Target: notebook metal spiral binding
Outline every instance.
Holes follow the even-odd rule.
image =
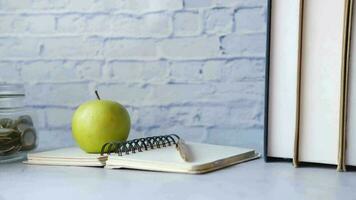
[[[179,136],[175,134],[170,134],[168,135],[153,136],[151,137],[141,138],[130,140],[123,142],[111,142],[105,143],[102,147],[101,151],[101,155],[113,153],[117,153],[120,157],[124,154],[123,153],[127,154],[131,153],[142,152],[143,150],[147,150],[157,148],[165,147],[173,145],[178,145],[178,141],[181,140]]]

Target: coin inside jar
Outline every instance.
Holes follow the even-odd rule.
[[[20,137],[21,137],[19,132],[13,129],[3,128],[1,128],[0,131],[0,155],[9,155],[13,153],[15,153],[21,149],[21,142]]]
[[[34,130],[35,129],[27,129],[22,135],[21,140],[22,146],[21,150],[31,150],[35,148],[36,144],[36,134]]]
[[[16,127],[15,120],[13,120],[9,118],[2,118],[1,120],[0,118],[0,123],[1,127],[6,128],[14,128]]]
[[[4,118],[0,119],[0,156],[4,156],[13,154],[19,151],[26,151],[34,149],[36,147],[36,143],[37,137],[35,128],[33,127],[33,123],[32,118],[28,115],[22,115],[16,119]]]
[[[32,126],[33,126],[33,122],[31,116],[27,115],[23,115],[21,116],[16,120],[17,122],[17,124],[26,124]]]
[[[20,124],[17,126],[19,133],[20,131],[21,137],[21,142],[22,146],[21,150],[30,150],[34,148],[36,144],[36,138],[37,140],[36,133],[36,132],[34,128],[33,127],[26,124]]]
[[[14,129],[4,128],[0,128],[0,137],[4,137],[9,135],[10,134],[14,131],[16,131]]]

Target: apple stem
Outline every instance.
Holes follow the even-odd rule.
[[[101,100],[97,90],[95,90],[95,94],[96,94],[98,100]]]

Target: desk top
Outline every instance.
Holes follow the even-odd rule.
[[[146,199],[195,200],[224,199],[281,199],[286,196],[288,200],[313,199],[356,199],[356,172],[339,173],[333,168],[324,168],[308,167],[294,169],[291,163],[265,163],[261,159],[229,167],[212,173],[200,175],[179,174],[120,169],[116,170],[86,167],[67,167],[26,165],[21,163],[0,164],[0,200],[35,199],[77,199],[95,200],[100,199]]]

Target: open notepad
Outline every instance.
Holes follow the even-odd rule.
[[[182,160],[174,146],[156,149],[120,156],[116,154],[106,155],[103,156],[99,154],[88,154],[77,147],[66,148],[43,152],[37,153],[32,153],[28,154],[28,160],[24,162],[28,164],[49,165],[76,166],[104,166],[111,169],[122,168],[169,172],[192,173],[204,173],[257,158],[261,156],[252,149],[241,148],[235,147],[196,143],[187,143],[191,155],[191,159],[188,163]]]

